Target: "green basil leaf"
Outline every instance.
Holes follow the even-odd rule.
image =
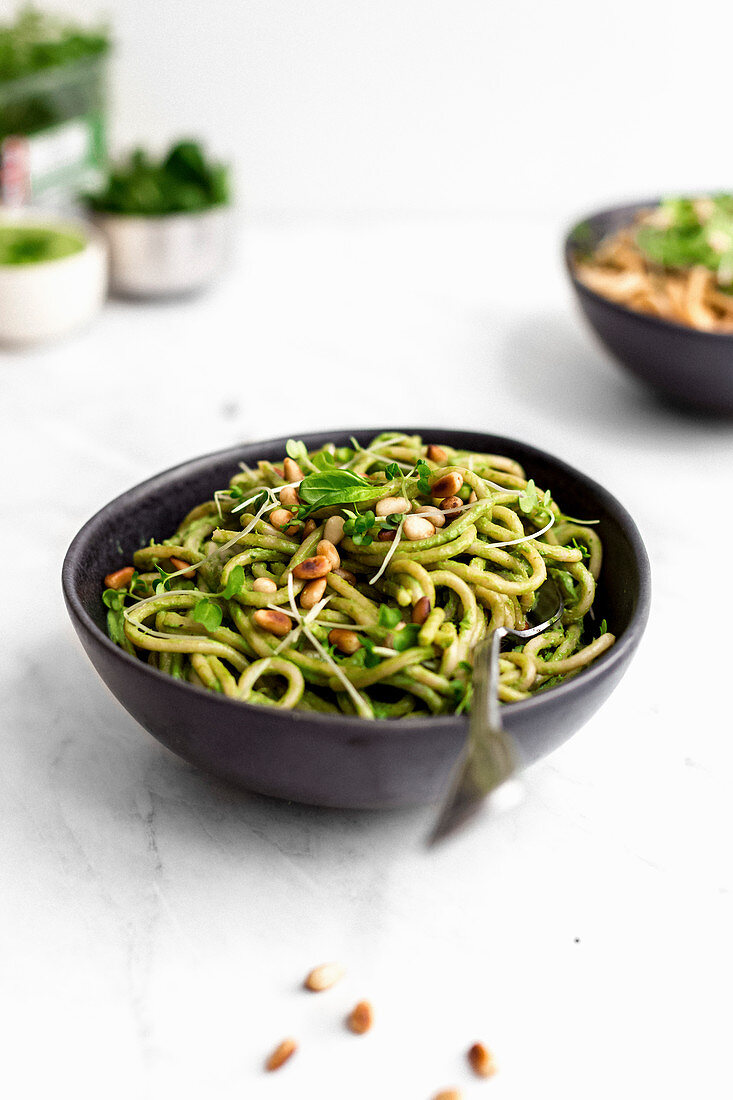
[[[300,484],[299,489],[300,498],[306,503],[311,504],[316,500],[325,495],[334,493],[349,494],[356,488],[363,488],[373,493],[376,488],[373,483],[349,470],[343,469],[330,469],[312,473],[306,476]],[[347,501],[351,499],[348,494],[343,500]]]

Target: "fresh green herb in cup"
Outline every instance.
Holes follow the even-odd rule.
[[[142,149],[135,150],[128,159],[111,170],[106,185],[101,191],[86,196],[87,205],[94,211],[100,213],[145,216],[159,216],[177,213],[194,213],[225,205],[230,201],[229,171],[225,165],[207,160],[199,143],[187,140],[174,144],[162,159],[154,159]]]

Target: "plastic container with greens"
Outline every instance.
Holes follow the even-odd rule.
[[[105,30],[88,30],[36,9],[25,8],[9,23],[0,23],[0,203],[7,205],[72,198],[80,188],[92,186],[99,181],[106,154],[105,121],[105,79],[110,40]]]

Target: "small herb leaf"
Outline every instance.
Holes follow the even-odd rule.
[[[241,565],[237,565],[230,573],[225,587],[222,593],[222,597],[226,599],[231,599],[240,592],[244,581],[244,570]]]
[[[201,624],[209,631],[215,631],[221,625],[222,619],[222,612],[220,607],[207,599],[202,599],[196,604],[191,613],[192,619]]]
[[[407,624],[399,631],[394,634],[392,643],[392,647],[399,652],[401,652],[416,645],[417,643],[420,628],[418,624]]]
[[[381,605],[378,615],[378,625],[390,630],[394,629],[402,620],[402,615],[399,609],[385,605]]]

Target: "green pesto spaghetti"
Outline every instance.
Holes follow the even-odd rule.
[[[328,444],[313,453],[292,439],[280,464],[260,460],[255,470],[243,464],[226,487],[188,513],[171,537],[137,550],[132,564],[105,577],[108,633],[115,643],[167,675],[251,704],[383,718],[459,713],[470,708],[472,660],[477,643],[498,626],[522,628],[541,584],[550,574],[562,591],[565,607],[560,623],[500,656],[499,698],[508,704],[576,675],[615,642],[605,623],[596,623],[593,606],[602,560],[602,543],[590,524],[564,515],[548,490],[540,490],[511,458],[465,451],[396,432],[384,432],[365,447]]]

